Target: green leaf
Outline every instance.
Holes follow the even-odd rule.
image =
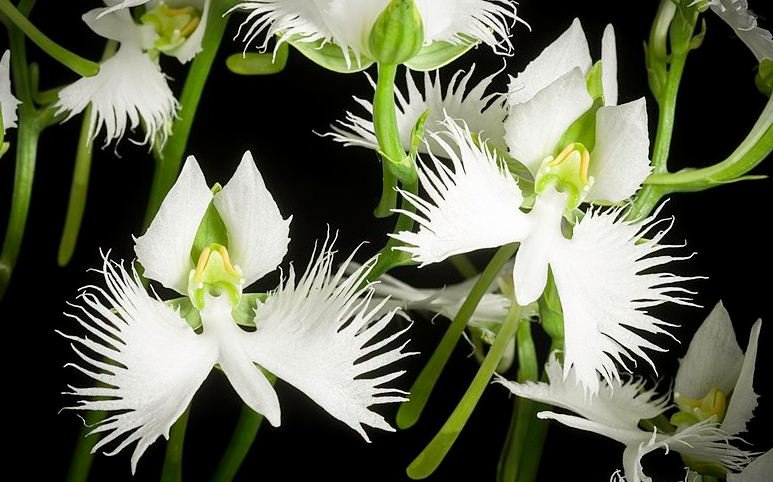
[[[239,75],[253,76],[254,75],[269,75],[276,74],[284,70],[288,58],[289,48],[287,43],[281,43],[276,52],[266,53],[238,53],[230,55],[226,60],[226,66],[232,72]]]
[[[436,41],[422,48],[417,55],[403,64],[414,71],[429,71],[438,69],[450,63],[463,55],[479,42],[475,39],[468,37],[463,42],[456,44],[444,41]]]
[[[297,50],[306,57],[317,64],[329,70],[341,73],[353,73],[363,71],[373,64],[374,60],[361,55],[359,64],[353,52],[349,52],[349,57],[352,64],[348,65],[340,47],[330,42],[323,44],[323,41],[309,42],[296,38],[287,41]]]
[[[770,97],[773,92],[773,59],[765,58],[759,65],[759,69],[755,81],[757,88],[766,96]]]
[[[191,256],[194,267],[198,262],[199,258],[204,250],[213,244],[219,244],[227,248],[228,246],[228,237],[226,227],[221,217],[217,211],[213,203],[210,203],[200,224],[191,251]],[[218,183],[212,189],[213,193],[219,192],[221,188]]]

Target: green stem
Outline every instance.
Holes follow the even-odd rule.
[[[404,151],[397,122],[394,98],[394,83],[398,66],[389,64],[378,64],[378,75],[373,104],[373,112],[374,130],[378,140],[383,162],[387,169],[404,184],[411,184],[416,182],[417,176],[413,161]],[[386,202],[382,199],[380,206]]]
[[[21,31],[16,28],[9,28],[10,47],[13,52],[11,59],[11,66],[17,96],[22,103],[18,109],[18,129],[16,143],[16,160],[11,208],[0,259],[0,300],[5,295],[20,251],[25,229],[31,198],[39,137],[42,130],[40,119],[34,105],[27,60],[25,40]]]
[[[57,259],[59,266],[66,266],[72,258],[77,242],[86,204],[92,158],[92,151],[89,137],[92,112],[90,105],[84,113],[75,159],[75,163],[68,206],[65,223],[60,242]]]
[[[93,460],[92,449],[100,439],[101,434],[95,434],[87,436],[94,426],[106,418],[106,412],[96,411],[89,411],[85,417],[85,424],[80,431],[79,437],[75,446],[68,471],[66,482],[87,482]]]
[[[428,445],[407,468],[407,475],[413,479],[423,479],[429,476],[435,471],[449,451],[460,434],[478,402],[489,383],[510,340],[515,334],[518,327],[521,314],[521,308],[517,303],[513,302],[506,319],[489,351],[470,385],[454,411],[440,430]]]
[[[478,269],[467,256],[463,254],[450,256],[449,260],[454,267],[463,277],[468,279],[474,277],[478,275]]]
[[[0,0],[0,12],[8,19],[32,41],[46,53],[59,62],[81,76],[88,77],[96,75],[99,71],[99,64],[83,58],[59,45],[44,34],[21,12],[8,0]]]
[[[244,404],[236,428],[211,480],[213,482],[232,482],[247,455],[254,441],[263,421],[264,417]],[[270,383],[274,384],[277,378],[272,374],[265,373]]]
[[[165,457],[160,482],[182,482],[182,458],[185,434],[190,413],[190,405],[178,419],[171,428],[169,439],[167,443]]]
[[[397,179],[389,169],[386,160],[382,158],[382,193],[378,204],[374,210],[374,216],[378,218],[385,218],[390,216],[393,214],[392,209],[396,208],[397,194],[396,188],[397,186]]]
[[[202,42],[202,49],[193,60],[182,91],[178,116],[173,125],[172,133],[162,150],[155,150],[156,166],[152,186],[145,217],[146,228],[155,216],[164,198],[176,180],[179,173],[198,106],[212,66],[224,34],[228,18],[223,16],[227,11],[230,5],[228,0],[214,0],[211,4],[205,33]]]
[[[514,243],[503,246],[498,250],[477,281],[435,350],[427,364],[422,370],[410,390],[410,399],[401,405],[397,414],[397,426],[403,429],[413,426],[418,420],[443,369],[449,360],[458,341],[482,298],[505,264],[514,255],[518,245]]]

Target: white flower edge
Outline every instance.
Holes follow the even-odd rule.
[[[0,59],[0,114],[2,114],[3,135],[9,128],[17,128],[17,107],[21,102],[15,98],[11,90],[10,67],[10,60],[11,52],[7,48]]]

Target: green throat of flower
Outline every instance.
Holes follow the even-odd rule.
[[[144,25],[152,27],[158,36],[153,45],[156,50],[165,53],[180,47],[197,28],[201,20],[201,12],[193,7],[189,6],[177,8],[171,8],[163,2],[159,2],[157,6],[151,10],[149,10],[140,18],[140,22]]]
[[[238,306],[241,297],[244,279],[239,268],[232,264],[226,247],[219,244],[212,244],[201,252],[195,268],[189,273],[188,293],[192,303],[199,310],[203,309],[207,293],[217,296],[226,295],[234,306]]]
[[[538,194],[551,187],[567,194],[567,208],[572,209],[578,206],[583,201],[593,182],[593,178],[589,176],[590,158],[590,152],[582,143],[575,142],[568,144],[556,157],[548,156],[542,163],[536,176],[535,185],[535,190]]]

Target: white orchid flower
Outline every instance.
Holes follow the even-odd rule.
[[[446,135],[431,135],[443,149],[453,168],[446,167],[431,152],[430,157],[434,170],[421,162],[418,168],[419,181],[431,200],[426,201],[410,193],[402,193],[417,209],[416,213],[401,211],[419,224],[418,232],[401,232],[394,236],[406,246],[395,248],[409,253],[421,266],[441,261],[451,255],[520,242],[513,273],[516,301],[525,306],[537,300],[546,286],[549,267],[553,274],[564,314],[566,372],[573,368],[580,383],[593,394],[599,391],[598,372],[606,381],[619,380],[617,362],[625,367],[625,359],[635,355],[653,364],[644,350],[664,350],[641,334],[665,334],[668,324],[644,311],[661,303],[691,304],[683,295],[690,292],[678,285],[689,278],[654,270],[677,259],[662,252],[671,246],[660,244],[670,227],[654,232],[662,222],[654,222],[655,215],[640,221],[626,221],[620,208],[605,211],[591,210],[575,225],[571,236],[564,232],[563,217],[568,205],[568,193],[556,191],[556,185],[566,186],[560,177],[539,194],[529,214],[520,211],[524,196],[515,180],[484,143],[477,144],[468,131],[448,118]],[[579,160],[574,159],[565,172],[580,169]]]
[[[542,419],[552,419],[570,427],[600,434],[624,444],[626,448],[623,455],[624,479],[616,475],[613,480],[633,482],[652,481],[643,473],[642,460],[645,455],[658,449],[673,450],[685,456],[703,460],[713,460],[734,471],[741,470],[748,462],[750,455],[728,443],[737,439],[728,435],[710,420],[689,427],[682,431],[672,434],[649,432],[638,427],[639,421],[653,418],[663,413],[668,408],[668,397],[657,397],[653,389],[646,389],[642,380],[601,382],[598,397],[588,398],[572,368],[567,374],[553,354],[545,367],[549,382],[528,382],[521,384],[500,378],[496,380],[516,395],[563,408],[578,415],[570,415],[547,411],[540,412],[536,415]]]
[[[769,59],[773,60],[773,36],[770,31],[764,29],[758,26],[757,22],[757,18],[749,8],[748,0],[704,0],[711,10],[716,14],[733,29],[736,35],[742,40],[755,56],[759,63],[765,59]]]
[[[11,90],[10,69],[10,50],[5,50],[0,60],[0,114],[2,115],[0,125],[2,125],[2,134],[5,134],[7,129],[16,127],[17,115],[17,106],[21,103],[14,96]]]
[[[70,394],[78,397],[78,404],[70,409],[108,411],[112,414],[90,432],[105,434],[92,450],[96,451],[115,441],[114,454],[135,442],[132,471],[148,446],[163,434],[167,438],[170,429],[214,366],[218,365],[242,400],[276,427],[281,422],[278,397],[261,369],[267,370],[305,393],[329,413],[368,439],[364,426],[393,431],[382,415],[369,410],[371,405],[404,401],[404,392],[383,386],[401,375],[403,371],[382,371],[379,375],[366,376],[409,355],[403,351],[406,342],[397,347],[386,348],[403,335],[407,328],[374,343],[393,317],[394,310],[377,318],[381,305],[372,303],[373,291],[364,281],[376,259],[372,259],[346,277],[345,271],[351,257],[338,270],[333,270],[333,251],[326,243],[298,280],[292,267],[281,285],[254,308],[251,316],[254,332],[239,328],[233,314],[244,296],[241,289],[275,269],[286,253],[290,219],[283,219],[250,155],[246,153],[232,180],[221,190],[210,191],[195,159],[190,157],[145,235],[136,240],[136,252],[147,276],[178,292],[188,294],[201,319],[201,330],[195,332],[176,309],[147,293],[138,276],[105,259],[103,271],[107,288],[85,288],[75,318],[88,336],[67,335],[82,362],[74,366],[100,385],[71,389]],[[219,223],[226,228],[225,242],[202,245],[200,240],[216,232]]]
[[[423,73],[423,92],[419,89],[410,71],[406,71],[406,88],[404,93],[396,88],[396,117],[398,129],[403,146],[407,152],[412,146],[411,133],[418,119],[424,112],[429,111],[425,123],[425,133],[429,134],[443,129],[442,121],[447,117],[463,120],[467,123],[471,131],[488,140],[489,144],[495,147],[502,152],[506,152],[504,121],[507,115],[504,94],[488,92],[491,84],[498,72],[486,77],[470,89],[469,84],[475,69],[474,64],[466,74],[460,70],[455,73],[448,84],[447,90],[443,91],[439,70],[432,74],[428,72]],[[378,151],[379,149],[372,119],[373,107],[370,101],[354,97],[355,101],[368,112],[368,117],[362,117],[350,112],[346,112],[346,119],[333,126],[333,132],[327,135],[346,146],[359,146]],[[419,145],[419,152],[427,153],[431,150],[437,154],[443,151],[431,141]],[[369,78],[371,84],[375,90],[375,83]]]
[[[260,47],[265,49],[271,37],[278,35],[278,44],[289,41],[311,44],[332,44],[340,48],[347,66],[364,64],[366,58],[372,58],[368,44],[369,35],[374,24],[391,0],[251,0],[239,3],[233,8],[250,12],[241,27],[247,27],[243,37],[248,44],[263,35],[265,39]],[[414,0],[424,27],[424,44],[429,45],[435,42],[446,42],[453,45],[469,44],[471,39],[479,40],[500,51],[508,52],[513,48],[509,38],[510,24],[518,19],[516,12],[516,3],[509,0]]]
[[[83,111],[89,105],[93,106],[89,130],[90,142],[104,127],[106,138],[105,145],[124,136],[127,127],[133,130],[141,124],[146,134],[142,143],[153,143],[157,141],[163,144],[171,131],[171,126],[178,104],[157,61],[144,51],[143,46],[150,32],[148,28],[135,24],[128,10],[121,9],[106,13],[107,8],[97,8],[83,15],[83,20],[94,32],[103,37],[121,43],[115,55],[101,63],[99,73],[92,77],[83,77],[60,91],[57,105],[59,112],[69,112],[67,120]]]

